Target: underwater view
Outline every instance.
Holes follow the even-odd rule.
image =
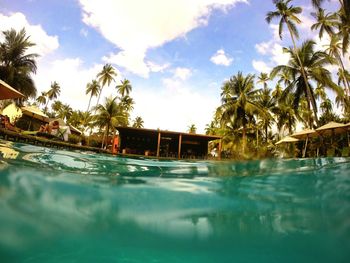
[[[66,151],[0,140],[0,262],[309,262],[350,262],[350,158],[291,159],[287,160],[276,159],[240,162],[216,161],[171,161],[137,158],[127,158],[84,152]]]

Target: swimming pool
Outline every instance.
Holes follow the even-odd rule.
[[[350,262],[350,159],[338,158],[248,161],[244,162],[170,161],[124,158],[85,152],[63,151],[23,144],[0,141],[0,262],[309,262]]]

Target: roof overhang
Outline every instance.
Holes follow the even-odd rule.
[[[156,136],[160,133],[162,137],[177,138],[178,138],[181,134],[183,139],[195,141],[211,141],[221,139],[221,137],[219,136],[207,135],[199,134],[187,133],[171,131],[154,129],[148,129],[140,128],[126,127],[116,126],[118,127],[114,127],[121,133],[123,133],[136,134],[146,136]]]

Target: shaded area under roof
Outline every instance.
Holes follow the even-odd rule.
[[[25,97],[24,95],[15,89],[13,88],[8,84],[0,79],[0,100],[10,99],[21,98]]]
[[[190,158],[203,159],[208,156],[208,142],[215,140],[219,140],[218,145],[218,151],[221,151],[221,136],[216,136],[169,131],[162,130],[144,129],[128,127],[119,127],[118,125],[117,129],[119,133],[119,153],[151,156],[173,158]]]

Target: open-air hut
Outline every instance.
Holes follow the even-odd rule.
[[[189,159],[193,158],[200,159],[205,159],[208,155],[208,143],[211,141],[217,140],[218,146],[218,156],[220,156],[221,148],[221,137],[217,136],[213,136],[178,132],[158,130],[133,128],[129,127],[116,127],[119,133],[119,145],[118,152],[122,154],[130,154],[170,158]]]
[[[302,152],[302,157],[305,157],[306,155],[306,151],[309,139],[312,138],[316,137],[318,136],[317,132],[313,129],[304,129],[304,130],[297,132],[294,133],[290,136],[296,138],[300,140],[305,140],[303,154]],[[317,156],[318,154],[318,149],[316,154]]]
[[[40,126],[45,124],[49,122],[49,117],[44,113],[37,107],[33,106],[26,106],[21,108],[22,113],[22,117],[17,121],[16,125],[22,129],[27,130],[33,130],[31,131],[39,130]]]

